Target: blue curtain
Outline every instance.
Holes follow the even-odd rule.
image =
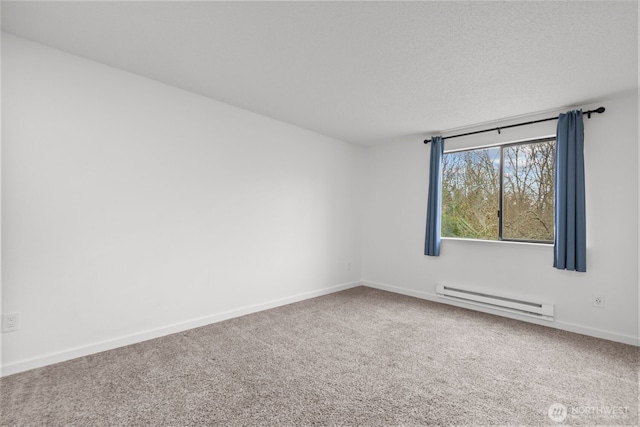
[[[554,218],[555,222],[554,263],[554,268],[586,272],[586,222],[585,199],[584,158],[584,133],[582,111],[572,111],[565,114],[560,114],[557,129],[557,141],[555,171],[555,205]]]
[[[436,136],[431,139],[430,163],[429,174],[429,186],[427,212],[427,218],[425,242],[425,255],[432,256],[440,256],[441,228],[441,191],[442,169],[442,161],[444,142],[442,137]]]

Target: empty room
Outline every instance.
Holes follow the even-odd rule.
[[[57,1],[1,1],[1,245],[0,426],[282,426],[639,425],[639,190],[638,1],[499,2],[479,1],[371,2]]]

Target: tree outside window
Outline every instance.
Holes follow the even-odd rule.
[[[442,236],[494,240],[552,242],[554,237],[554,182],[555,138],[506,145],[445,153],[443,157],[442,200]]]

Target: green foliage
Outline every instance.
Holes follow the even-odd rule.
[[[500,147],[465,151],[445,154],[443,159],[442,200],[442,236],[485,239],[494,240],[498,239],[499,219],[498,215],[500,195]],[[555,140],[503,147],[503,238],[519,240],[553,240],[553,205]]]

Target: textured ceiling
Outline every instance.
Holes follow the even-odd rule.
[[[370,144],[416,134],[417,139],[439,131],[540,111],[579,104],[638,87],[638,2],[177,2],[2,2],[2,30],[90,59],[349,142]]]

